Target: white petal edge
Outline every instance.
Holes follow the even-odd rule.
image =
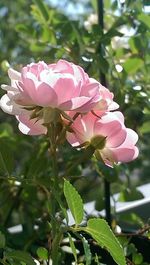
[[[8,96],[8,94],[5,94],[5,96],[4,94],[0,100],[0,108],[6,113],[13,115],[18,115],[24,112],[24,109],[20,108],[20,106],[16,104],[16,103],[11,100],[11,97]]]
[[[3,84],[2,83],[1,88],[6,91],[18,92],[19,90],[15,87],[10,86]]]
[[[21,73],[11,68],[9,68],[8,71],[8,75],[10,79],[21,81]]]

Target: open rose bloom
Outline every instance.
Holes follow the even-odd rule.
[[[122,162],[128,162],[134,159],[138,156],[138,150],[135,145],[138,139],[137,135],[134,131],[130,129],[125,127],[124,122],[124,118],[121,112],[117,111],[111,113],[109,112],[106,113],[99,118],[90,113],[81,116],[76,119],[71,127],[74,133],[67,133],[67,139],[70,144],[77,147],[84,144],[87,145],[91,145],[95,147],[95,155],[103,160],[106,165],[111,166],[115,163]]]
[[[137,141],[137,134],[133,131],[125,127],[123,116],[120,112],[110,112],[115,110],[119,107],[117,103],[113,101],[114,94],[94,79],[89,77],[80,66],[74,64],[64,60],[59,60],[57,63],[48,65],[44,62],[32,63],[22,68],[20,73],[10,68],[8,71],[8,75],[11,80],[11,85],[2,85],[2,88],[8,92],[0,99],[0,106],[5,113],[15,115],[19,123],[19,128],[22,133],[33,135],[47,134],[47,128],[44,123],[53,122],[53,120],[47,121],[51,114],[57,113],[65,125],[64,117],[69,114],[72,118],[74,113],[78,113],[78,117],[71,124],[71,132],[67,134],[67,139],[72,146],[76,146],[87,142],[90,144],[94,145],[96,153],[98,149],[100,156],[107,165],[112,165],[116,162],[127,162],[136,158],[138,154],[138,150],[135,144]],[[104,143],[95,147],[96,139],[100,139],[101,136]],[[96,111],[97,115],[93,115]],[[47,116],[45,120],[45,112]]]

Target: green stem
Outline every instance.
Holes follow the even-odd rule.
[[[52,252],[51,256],[52,256],[53,265],[58,265],[59,263],[60,254],[59,253],[59,246],[62,238],[62,234],[61,230],[59,233],[58,230],[53,240],[52,245]]]
[[[51,217],[52,215],[51,221],[52,235],[51,233],[52,238],[51,257],[53,262],[52,264],[54,265],[58,265],[59,259],[59,246],[62,235],[62,233],[60,227],[60,222],[57,221],[56,216],[57,207],[56,202],[57,204],[56,198],[56,194],[60,193],[59,192],[58,190],[59,188],[58,174],[57,155],[57,147],[56,140],[57,136],[56,131],[56,127],[54,123],[51,123],[48,128],[48,132],[50,143],[50,150],[52,166],[52,178],[51,185],[52,183],[51,195],[52,193],[51,200]]]

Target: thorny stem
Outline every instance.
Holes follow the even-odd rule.
[[[51,231],[52,240],[51,251],[51,255],[50,255],[52,259],[53,265],[58,265],[59,259],[59,253],[58,253],[60,241],[61,241],[62,232],[61,231],[59,222],[57,222],[56,215],[57,208],[56,207],[56,193],[58,196],[59,191],[58,190],[58,174],[57,155],[57,150],[56,137],[57,139],[56,130],[56,125],[55,123],[51,123],[48,127],[48,134],[50,142],[50,150],[52,166],[52,179],[51,183],[52,187],[51,192],[52,195],[50,200],[51,208],[51,217],[52,215],[51,222]]]
[[[50,205],[51,209],[51,232],[52,242],[50,242],[50,252],[51,252],[50,256],[52,259],[53,265],[58,265],[59,259],[59,255],[58,250],[59,252],[59,247],[62,236],[62,232],[60,227],[60,223],[57,221],[56,214],[57,209],[56,206],[56,202],[59,203],[60,207],[61,207],[60,203],[61,201],[59,191],[58,169],[57,160],[57,147],[62,134],[65,132],[63,130],[60,135],[57,134],[57,129],[56,127],[57,125],[54,121],[47,126],[48,132],[48,136],[50,143],[50,151],[52,167],[51,191]],[[75,119],[79,116],[79,113],[76,113],[68,124],[67,127],[70,127]],[[66,131],[66,126],[62,129]]]

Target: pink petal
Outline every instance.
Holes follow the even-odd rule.
[[[4,94],[0,100],[0,106],[3,111],[9,114],[16,115],[20,114],[25,111],[19,106],[19,105],[15,103],[12,97],[13,96],[9,94],[5,94],[5,96]]]
[[[138,136],[136,132],[131,129],[127,128],[126,130],[127,132],[127,134],[126,138],[124,142],[121,146],[122,147],[128,147],[132,146],[136,144],[138,140]]]
[[[55,107],[57,104],[57,97],[55,92],[50,86],[45,83],[41,83],[28,78],[25,78],[24,81],[24,90],[27,95],[31,98],[33,103],[40,106],[48,106]]]
[[[104,164],[110,167],[113,167],[114,163],[115,162],[113,153],[110,149],[104,148],[104,149],[99,151],[104,163],[106,163]]]
[[[83,97],[77,97],[63,103],[59,106],[61,108],[59,109],[66,110],[75,110],[79,112],[83,112],[83,113],[91,110],[94,105],[96,104],[93,99],[90,99],[92,98],[81,96]]]
[[[134,160],[138,157],[139,153],[139,149],[135,146],[134,148],[135,154],[134,152],[133,160]]]
[[[136,158],[138,154],[138,150],[137,147],[133,146],[132,148],[125,148],[119,147],[121,148],[111,149],[111,150],[113,153],[115,160],[115,162],[129,162]]]
[[[58,73],[53,73],[55,72],[51,71],[48,69],[49,70],[45,70],[40,73],[40,80],[42,83],[46,83],[47,84],[51,87],[54,88],[55,85],[57,81],[61,76],[62,78],[62,74]]]
[[[120,122],[124,124],[124,115],[119,111],[114,111],[113,114],[114,115],[117,117]]]
[[[94,110],[104,110],[105,107],[105,111],[109,111],[117,109],[120,106],[115,102],[113,100],[114,96],[112,92],[111,92],[106,88],[99,83],[99,87],[100,99],[99,103],[95,106]],[[105,105],[102,105],[103,102],[105,102]]]
[[[11,68],[9,68],[8,71],[8,75],[11,80],[14,80],[21,81],[21,73],[16,71],[17,70],[15,70]]]
[[[55,72],[68,73],[73,74],[73,70],[70,63],[67,61],[63,60],[59,60],[55,65],[55,67],[53,68]]]
[[[100,99],[99,91],[98,86],[99,88],[99,84],[96,80],[95,82],[91,83],[93,82],[90,83],[90,82],[84,85],[81,89],[81,90],[80,96],[95,97],[93,96],[97,95],[97,98]]]
[[[107,111],[108,105],[106,100],[104,99],[100,99],[94,108],[94,111]]]
[[[75,77],[78,83],[80,83],[82,85],[87,82],[89,78],[88,79],[88,75],[84,72],[83,68],[81,68],[81,67],[76,65],[72,63],[71,64],[71,65],[73,69],[73,74]]]
[[[33,135],[37,135],[46,134],[47,128],[42,125],[42,121],[41,120],[37,121],[36,119],[30,119],[30,116],[28,115],[20,115],[16,117],[19,121],[19,125],[18,126],[20,131],[24,134]]]
[[[57,96],[55,92],[50,86],[45,83],[41,83],[37,88],[36,94],[35,95],[35,99],[36,103],[40,106],[45,106],[56,107],[58,103],[57,102]]]
[[[106,143],[107,147],[113,147],[120,146],[124,141],[126,137],[126,130],[122,129],[122,125],[119,121],[115,120],[108,122],[103,122],[104,120],[103,116],[101,119],[97,120],[97,122],[95,124],[94,131],[94,135],[101,135],[105,137],[106,137]]]
[[[119,108],[119,104],[115,103],[117,102],[112,101],[109,105],[108,103],[108,110],[110,111],[115,110]]]
[[[73,98],[79,96],[80,90],[78,90],[77,83],[75,79],[72,76],[64,75],[64,77],[62,76],[58,79],[54,87],[54,89],[57,95],[58,99],[58,103],[59,105],[71,100]]]
[[[23,88],[25,92],[33,101],[34,103],[36,99],[36,93],[37,93],[35,85],[37,84],[34,82],[34,80],[28,78],[24,78],[23,83]]]
[[[15,93],[19,91],[17,87],[14,87],[3,84],[2,86],[1,84],[1,88],[4,90],[5,90],[9,92],[10,91],[15,92]]]
[[[78,140],[74,133],[70,133],[68,132],[66,136],[67,141],[74,147],[78,146],[82,143],[79,141],[79,138]]]
[[[80,144],[85,142],[86,141],[90,141],[93,136],[94,122],[93,122],[96,117],[91,113],[87,114],[89,115],[84,115],[83,117],[79,116],[78,117],[75,121],[75,122],[72,127],[72,128],[74,131],[76,135],[76,137],[80,143]]]
[[[120,146],[125,141],[127,133],[125,128],[120,130],[117,130],[117,128],[113,130],[111,134],[107,137],[107,141],[106,146],[110,148],[111,147],[116,148]]]

